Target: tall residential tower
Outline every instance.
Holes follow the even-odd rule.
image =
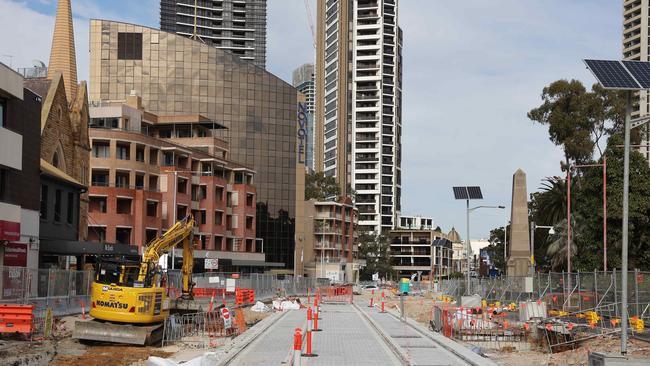
[[[220,49],[228,51],[265,69],[266,53],[266,0],[161,0],[161,30],[193,38],[196,29],[196,35],[205,43]]]
[[[643,61],[650,61],[650,23],[649,19],[650,15],[650,0],[623,0],[624,9],[623,14],[623,57],[626,60]],[[650,115],[650,93],[647,91],[638,91],[639,100],[635,101],[631,118],[635,118]],[[650,161],[650,129],[650,125],[646,124],[642,129],[642,134],[643,140],[641,143],[642,147],[636,148]]]
[[[402,32],[398,25],[398,0],[318,0],[317,54],[316,61],[316,138],[318,142],[314,153],[316,169],[336,178],[343,192],[348,192],[350,186],[356,192],[356,205],[359,210],[359,225],[361,229],[379,231],[394,228],[401,208],[401,170]]]

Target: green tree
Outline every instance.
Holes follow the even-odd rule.
[[[587,91],[583,84],[577,80],[558,80],[544,88],[541,95],[543,103],[538,107],[528,112],[528,118],[543,125],[547,125],[550,140],[555,144],[563,147],[565,158],[563,170],[571,164],[591,161],[595,147],[597,148],[601,158],[603,153],[600,143],[605,135],[621,130],[625,109],[625,100],[619,92],[606,90],[597,84],[592,87],[591,91]]]
[[[532,194],[533,198],[530,202],[534,202],[535,211],[534,221],[539,225],[554,225],[566,218],[567,210],[567,187],[565,179],[556,176],[554,177],[548,177],[543,179],[540,191]]]
[[[305,200],[314,199],[321,202],[329,197],[338,197],[340,194],[340,189],[334,177],[326,176],[320,172],[312,172],[305,175]]]
[[[390,279],[396,276],[390,261],[390,244],[389,239],[386,235],[380,234],[378,235],[373,232],[361,231],[356,239],[356,242],[359,248],[359,257],[366,260],[366,266],[360,271],[360,280],[371,280],[374,273],[379,273],[379,277]]]

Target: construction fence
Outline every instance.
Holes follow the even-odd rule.
[[[93,271],[80,271],[53,269],[32,269],[21,267],[0,267],[0,304],[18,304],[33,305],[35,310],[51,309],[54,316],[62,316],[72,314],[81,313],[84,306],[87,312],[90,299],[90,291],[93,278]]]
[[[88,313],[90,301],[91,287],[94,277],[94,271],[90,270],[83,271],[54,269],[32,269],[21,267],[0,267],[0,304],[18,304],[33,305],[36,312],[50,309],[55,317],[81,313],[83,307]],[[197,298],[213,298],[220,303],[235,304],[235,287],[254,290],[256,300],[265,300],[273,297],[306,295],[309,289],[313,291],[318,287],[329,286],[329,280],[303,277],[296,278],[287,275],[247,274],[215,272],[193,274],[194,294]],[[168,296],[175,298],[181,296],[182,278],[180,270],[168,270],[167,275]]]
[[[535,343],[529,340],[538,340],[537,344],[552,353],[575,348],[581,341],[603,335],[620,334],[622,309],[621,296],[623,285],[620,271],[605,272],[557,273],[536,274],[534,278],[514,277],[471,279],[471,294],[480,296],[481,306],[469,305],[463,306],[455,301],[467,295],[465,279],[442,281],[440,288],[445,305],[435,305],[430,318],[432,327],[447,336],[487,348],[500,349],[505,346],[528,347]],[[627,280],[628,300],[629,330],[633,336],[647,337],[645,325],[650,322],[650,272],[630,271]]]
[[[610,308],[615,316],[620,316],[621,312],[622,280],[620,270],[570,273],[538,273],[533,277],[515,277],[471,278],[471,295],[478,295],[489,303],[497,303],[506,304],[540,300],[546,303],[549,309],[557,309],[567,312],[574,312],[578,313],[596,308]],[[650,272],[643,272],[637,270],[628,272],[628,312],[630,316],[636,316],[642,319],[650,319]],[[467,294],[465,279],[442,280],[438,291],[457,299]]]

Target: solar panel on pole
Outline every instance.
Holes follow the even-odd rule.
[[[620,61],[602,60],[584,60],[585,63],[594,76],[605,89],[628,90],[638,90],[643,89],[635,79]]]
[[[453,188],[455,199],[461,200],[465,200],[469,199],[469,195],[468,192],[467,187],[453,187]]]
[[[650,62],[632,61],[622,61],[625,67],[634,78],[640,85],[644,89],[650,89]]]
[[[480,187],[476,186],[467,187],[467,188],[469,196],[470,199],[473,200],[483,199],[482,193]]]

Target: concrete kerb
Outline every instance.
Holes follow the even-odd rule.
[[[225,357],[216,365],[227,365],[231,362],[243,351],[257,339],[260,335],[264,334],[267,330],[281,319],[289,313],[285,311],[286,312],[275,313],[259,322],[242,334],[234,339],[228,347],[223,352]]]
[[[497,366],[496,363],[477,354],[463,345],[440,334],[430,331],[422,325],[411,319],[406,316],[406,323],[419,333],[432,340],[446,350],[474,366]],[[386,310],[386,313],[401,321],[399,314],[392,310]]]

